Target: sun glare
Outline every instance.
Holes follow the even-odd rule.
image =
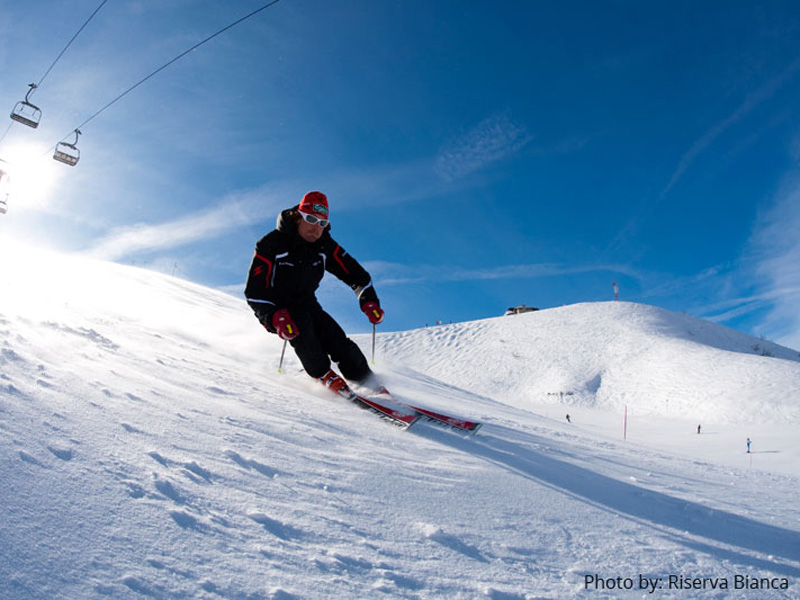
[[[40,146],[29,143],[17,143],[5,145],[0,156],[0,169],[8,173],[8,207],[9,211],[25,208],[44,208],[50,203],[54,195],[57,184],[63,172],[49,154],[44,153]]]

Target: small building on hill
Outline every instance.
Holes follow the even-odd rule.
[[[512,307],[508,308],[504,315],[520,314],[530,312],[537,311],[540,309],[533,307],[529,307],[524,304],[516,307]]]

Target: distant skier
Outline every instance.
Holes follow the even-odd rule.
[[[291,344],[307,374],[337,393],[348,386],[346,381],[331,369],[331,360],[337,363],[345,379],[373,389],[379,387],[363,353],[329,314],[323,309],[314,295],[326,270],[354,289],[361,309],[372,324],[383,322],[384,313],[368,272],[330,236],[329,207],[327,197],[319,191],[306,193],[299,205],[282,211],[278,217],[276,229],[257,242],[246,284],[245,295],[248,303],[263,326]]]
[[[747,453],[751,453],[751,439],[748,437],[746,441],[747,449]]]
[[[697,434],[700,434],[701,432],[701,426],[702,425],[698,424],[697,429]]]
[[[571,419],[569,414],[567,414],[566,417],[566,421],[569,423],[571,423]]]

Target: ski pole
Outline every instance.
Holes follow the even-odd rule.
[[[279,365],[278,369],[278,373],[281,374],[283,373],[282,365],[284,360],[285,350],[286,350],[287,340],[284,340],[284,342],[281,353]]]
[[[376,324],[373,324],[372,333],[372,353],[371,364],[375,365],[375,355],[376,333]]]

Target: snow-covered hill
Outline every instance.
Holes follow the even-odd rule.
[[[284,376],[276,373],[281,341],[261,331],[243,301],[183,281],[128,267],[5,247],[0,265],[0,598],[512,598],[625,597],[792,598],[800,595],[800,511],[796,502],[800,469],[797,353],[688,317],[634,304],[588,304],[457,325],[380,335],[376,368],[398,395],[486,421],[479,435],[467,438],[421,424],[404,433],[323,393],[301,373],[289,355]],[[629,411],[627,441],[622,438],[622,408]],[[753,438],[753,453],[745,454],[745,437]],[[654,594],[639,588],[654,579]]]
[[[620,302],[573,305],[542,311],[383,336],[384,353],[437,379],[461,386],[524,409],[554,403],[591,407],[621,412],[626,405],[633,414],[681,416],[700,421],[800,423],[800,353],[703,320],[644,305]]]

